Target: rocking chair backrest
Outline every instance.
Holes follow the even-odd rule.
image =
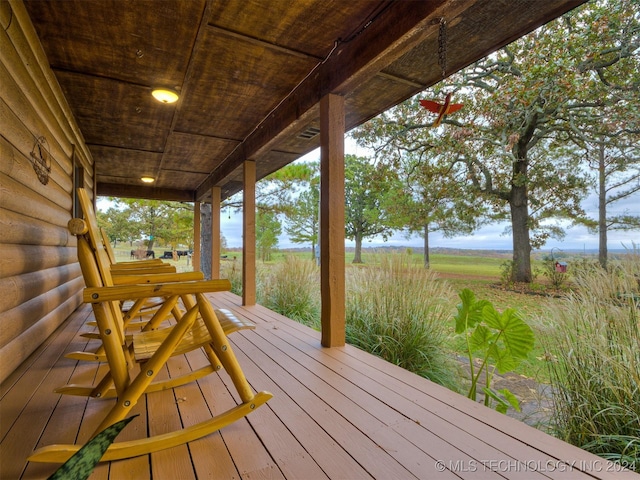
[[[124,389],[129,382],[129,373],[123,347],[125,339],[122,314],[117,302],[99,302],[92,305],[105,350],[109,366],[116,389]],[[82,234],[71,228],[70,221],[70,229],[77,237],[78,258],[85,282],[87,287],[99,287],[106,286],[100,273],[96,259],[95,251],[91,247],[87,234]]]
[[[112,264],[116,263],[116,258],[115,253],[112,247],[106,231],[104,228],[100,228],[100,232],[103,242],[106,251],[109,258],[110,263]]]
[[[83,188],[78,188],[77,191],[80,204],[85,216],[85,221],[88,227],[87,233],[91,245],[94,251],[97,264],[100,274],[105,286],[113,286],[113,281],[111,275],[111,263],[108,254],[105,249],[93,206],[85,189]]]

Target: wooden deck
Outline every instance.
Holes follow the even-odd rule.
[[[147,456],[99,465],[90,479],[261,479],[266,478],[311,479],[511,478],[516,479],[537,479],[640,478],[581,450],[451,392],[424,379],[352,347],[325,349],[320,346],[320,334],[261,306],[239,307],[240,299],[231,293],[210,295],[215,306],[233,308],[239,316],[248,317],[258,325],[255,330],[234,333],[231,337],[240,362],[254,390],[270,390],[275,397],[248,417],[212,435],[192,443]],[[85,348],[87,342],[77,335],[92,314],[89,306],[84,305],[0,387],[0,479],[45,478],[56,469],[56,465],[26,463],[26,458],[36,446],[58,442],[86,441],[99,414],[111,401],[56,395],[52,389],[67,382],[71,375],[95,376],[97,367],[62,358],[63,353]],[[224,372],[173,391],[150,394],[136,408],[141,415],[120,434],[118,441],[145,430],[157,433],[203,420],[210,415],[209,410],[226,409],[236,401],[226,388],[229,380]],[[200,354],[172,359],[167,375],[198,365]]]

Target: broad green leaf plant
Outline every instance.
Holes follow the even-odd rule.
[[[490,408],[492,400],[496,403],[495,410],[505,414],[510,406],[520,412],[519,401],[508,389],[495,390],[491,385],[492,379],[496,370],[501,374],[514,370],[534,347],[534,334],[530,326],[524,322],[517,311],[513,309],[506,309],[501,313],[496,310],[492,303],[486,300],[477,300],[474,293],[467,288],[458,293],[462,303],[457,306],[457,313],[455,317],[455,333],[465,336],[466,354],[469,360],[471,385],[468,394],[468,398],[477,401],[478,387],[484,373],[484,385],[480,387],[484,394],[484,404]],[[474,358],[481,359],[478,367],[474,362]]]

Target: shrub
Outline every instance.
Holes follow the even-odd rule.
[[[320,327],[319,270],[314,261],[294,256],[288,256],[285,261],[278,263],[264,272],[261,276],[258,290],[259,302],[266,307],[292,319],[316,329]]]
[[[503,287],[507,288],[513,286],[513,270],[514,264],[513,260],[506,260],[500,264],[500,282]]]
[[[586,265],[575,272],[573,278],[579,288],[565,299],[562,306],[550,312],[556,326],[551,332],[547,347],[555,360],[549,363],[551,380],[554,387],[554,425],[558,436],[568,442],[632,469],[640,471],[640,350],[640,330],[637,300],[640,260],[638,254],[632,254],[619,264],[607,270]]]
[[[566,281],[569,274],[566,272],[562,272],[556,265],[560,260],[552,255],[544,256],[542,260],[542,274],[548,279],[552,286],[556,289],[560,289]]]
[[[349,270],[346,312],[346,334],[347,342],[413,372],[454,390],[458,390],[453,361],[445,345],[453,294],[446,283],[434,281],[436,276],[432,271],[411,265],[411,258],[406,255],[392,255],[381,258],[380,266],[373,266]]]

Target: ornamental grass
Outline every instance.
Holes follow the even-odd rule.
[[[548,363],[553,387],[554,416],[553,421],[556,435],[566,441],[633,470],[640,471],[640,348],[640,327],[638,311],[640,300],[640,256],[637,251],[624,256],[623,261],[611,262],[607,271],[595,264],[581,264],[574,273],[575,291],[548,313],[553,326],[545,343],[552,360]]]

